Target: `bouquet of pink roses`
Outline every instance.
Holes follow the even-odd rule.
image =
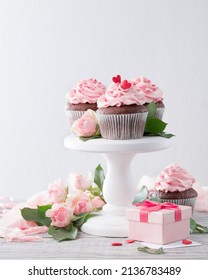
[[[99,164],[93,173],[87,177],[74,173],[69,173],[69,186],[65,186],[60,180],[54,182],[48,185],[48,190],[37,194],[30,198],[28,202],[32,206],[21,209],[21,214],[24,219],[29,222],[34,222],[39,226],[48,227],[48,232],[55,240],[61,241],[75,239],[78,233],[78,229],[92,216],[95,215],[98,210],[102,208],[105,203],[102,192],[102,188],[104,180],[104,173],[102,168]]]

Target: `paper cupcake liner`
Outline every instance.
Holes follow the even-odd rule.
[[[82,117],[83,115],[86,111],[80,111],[66,110],[67,117],[70,129],[74,121]]]
[[[106,139],[110,139],[114,140],[118,139],[122,140],[127,139],[137,139],[142,137],[143,136],[145,124],[148,112],[143,112],[145,113],[123,114],[114,114],[116,115],[110,114],[97,114],[98,121],[102,137]]]
[[[156,110],[155,117],[162,120],[165,109],[166,108],[156,108]]]

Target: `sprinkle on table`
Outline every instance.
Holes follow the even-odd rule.
[[[185,240],[182,240],[182,244],[187,245],[192,244],[192,241],[187,239],[183,239]]]
[[[134,243],[136,241],[132,239],[126,239],[125,242],[129,244],[132,243]]]
[[[112,242],[112,244],[110,245],[115,246],[120,246],[124,245],[120,242]]]

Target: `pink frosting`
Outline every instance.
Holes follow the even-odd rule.
[[[98,102],[98,108],[105,107],[115,106],[119,107],[123,105],[133,105],[131,104],[143,105],[145,102],[143,97],[141,93],[137,91],[132,82],[130,88],[124,89],[122,88],[120,83],[116,83],[112,82],[109,86],[106,91],[105,94],[100,97],[99,98],[97,104]]]
[[[195,182],[195,180],[187,171],[176,164],[172,164],[163,170],[160,174],[156,179],[155,185],[154,188],[158,191],[169,192],[173,192],[177,191],[181,192],[187,190],[191,188]]]
[[[133,79],[133,83],[137,91],[142,94],[145,101],[145,103],[149,103],[153,101],[155,102],[162,101],[163,101],[163,92],[154,84],[148,79],[144,77],[139,77],[134,80]]]
[[[100,82],[95,79],[91,78],[90,79],[86,79],[81,81],[75,85],[73,87],[66,95],[66,101],[72,104],[87,103],[96,103],[98,98],[105,93],[106,87]]]

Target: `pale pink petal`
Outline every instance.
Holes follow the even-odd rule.
[[[7,232],[5,232],[2,236],[7,242],[16,241],[25,242],[42,241],[43,241],[43,238],[39,236],[28,236],[14,230],[13,231]]]
[[[47,191],[42,191],[44,192],[40,192],[34,195],[27,200],[27,203],[31,206],[39,206],[46,205],[51,203],[51,200]]]
[[[42,234],[48,232],[48,227],[44,226],[35,226],[37,227],[32,227],[22,230],[22,234],[23,233],[27,235],[38,234]]]
[[[198,187],[196,190],[198,194],[198,195],[195,205],[194,209],[197,211],[208,211],[208,187]]]
[[[25,203],[20,203],[14,207],[5,214],[3,216],[0,220],[0,228],[26,228],[28,227],[28,223],[22,218],[20,209],[24,208],[29,206]]]

